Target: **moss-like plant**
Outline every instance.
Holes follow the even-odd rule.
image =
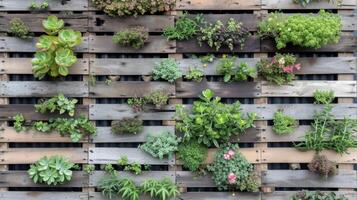
[[[129,105],[133,108],[134,112],[138,112],[143,110],[145,105],[149,104],[156,105],[154,106],[158,109],[159,109],[163,108],[161,107],[167,104],[169,99],[169,95],[164,91],[162,91],[158,90],[160,91],[155,91],[143,97],[137,97],[128,99],[128,105]]]
[[[298,124],[296,120],[292,117],[284,114],[283,110],[278,110],[278,111],[274,113],[273,119],[273,123],[272,130],[278,135],[285,135],[293,133],[296,128]]]
[[[30,10],[37,11],[46,10],[50,7],[49,6],[48,0],[46,0],[41,3],[32,2],[29,7]]]
[[[160,63],[156,63],[156,64],[153,70],[153,76],[154,80],[160,80],[158,79],[166,80],[171,83],[175,82],[175,80],[182,77],[182,73],[179,69],[178,64],[175,60],[176,59],[169,58],[161,61]]]
[[[113,39],[113,42],[119,44],[123,46],[129,46],[135,48],[133,49],[138,49],[142,48],[147,41],[149,36],[148,29],[144,27],[140,26],[135,27],[129,28],[119,32],[115,33],[112,39]]]
[[[201,167],[203,162],[206,158],[208,150],[204,145],[200,144],[196,141],[192,140],[194,141],[185,142],[179,145],[177,154],[178,158],[182,161],[184,167],[188,169],[193,172],[198,172]]]
[[[313,172],[323,176],[326,178],[329,176],[331,176],[337,174],[337,165],[336,163],[329,160],[328,159],[326,156],[322,155],[316,154],[313,159],[308,165],[309,170]]]
[[[26,39],[30,37],[30,30],[28,26],[19,18],[13,18],[10,22],[10,31],[11,35],[18,37],[22,39]]]
[[[140,133],[143,129],[143,122],[141,119],[135,118],[122,118],[124,119],[118,121],[114,121],[113,120],[111,129],[112,133],[117,134],[136,134]]]
[[[185,13],[176,20],[175,25],[176,26],[166,27],[164,30],[163,35],[169,40],[187,40],[192,38],[196,36],[198,32],[199,28],[199,26],[202,22],[203,18],[202,19],[202,15],[198,15],[193,19],[189,18],[187,14]]]

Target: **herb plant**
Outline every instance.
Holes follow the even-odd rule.
[[[49,6],[48,0],[46,0],[41,3],[32,2],[29,7],[30,10],[46,10],[50,7]]]
[[[35,77],[40,79],[44,78],[47,74],[53,77],[63,76],[67,76],[69,72],[68,68],[75,64],[77,60],[76,56],[74,54],[72,49],[80,44],[81,44],[82,39],[80,31],[75,31],[71,29],[64,29],[64,21],[59,19],[55,16],[49,16],[42,24],[47,35],[42,35],[36,44],[37,51],[32,61],[33,72]]]
[[[181,141],[181,139],[176,137],[176,135],[167,131],[157,135],[151,135],[153,134],[148,135],[146,143],[145,143],[139,147],[142,150],[148,153],[154,157],[157,158],[162,159],[166,156],[168,156],[170,160],[174,154],[175,151],[177,151],[179,142]]]
[[[224,76],[224,82],[228,82],[233,80],[236,81],[242,81],[246,80],[250,77],[254,78],[256,73],[255,69],[254,68],[250,68],[246,62],[241,62],[238,66],[236,63],[236,57],[232,57],[230,58],[225,55],[219,60],[219,63],[217,67],[217,73]]]
[[[113,42],[119,44],[123,46],[129,46],[135,48],[133,49],[138,49],[142,48],[147,41],[149,36],[148,29],[144,27],[140,26],[136,27],[134,27],[126,29],[122,31],[115,33],[115,35],[113,37]]]
[[[28,26],[19,18],[13,18],[10,22],[10,31],[11,35],[15,36],[22,39],[26,39],[30,37],[30,30]]]
[[[175,59],[169,58],[167,59],[165,59],[159,63],[156,64],[153,71],[153,76],[154,80],[156,80],[161,79],[166,80],[171,83],[175,82],[175,80],[182,77],[182,73],[181,72]]]
[[[203,80],[204,76],[204,72],[200,69],[196,67],[194,68],[190,68],[187,75],[184,77],[189,80],[193,80],[197,82],[201,82]]]
[[[331,44],[338,43],[340,38],[341,30],[341,17],[338,15],[326,12],[322,10],[316,15],[311,14],[309,15],[296,14],[287,16],[277,12],[270,14],[266,20],[262,21],[259,25],[259,31],[261,36],[266,37],[266,36],[271,37],[275,39],[277,49],[281,49],[285,47],[290,43],[297,46],[316,49],[326,45]]]
[[[176,110],[176,120],[181,120],[176,123],[176,128],[184,134],[184,140],[188,141],[192,139],[207,146],[216,145],[214,146],[219,147],[219,143],[227,143],[231,136],[236,135],[240,133],[244,133],[245,130],[254,126],[253,122],[256,118],[256,113],[248,113],[246,117],[243,115],[239,102],[235,102],[234,104],[224,104],[220,102],[221,98],[219,97],[214,97],[213,91],[207,89],[202,92],[201,100],[194,102],[191,113],[181,105],[177,105]]]
[[[315,101],[316,104],[329,104],[333,102],[334,98],[335,98],[334,93],[333,91],[328,91],[316,90],[313,94]]]
[[[143,129],[143,122],[141,119],[135,118],[124,118],[121,120],[112,122],[112,128],[111,126],[112,133],[117,134],[136,134],[140,133]]]
[[[200,59],[201,63],[205,64],[209,63],[213,63],[215,59],[215,56],[212,54],[207,54],[209,55],[201,56]]]
[[[313,2],[322,1],[320,0],[294,0],[294,3],[300,4],[301,6],[305,7],[309,6],[307,5]],[[330,3],[332,2],[338,4],[336,5],[340,5],[342,2],[342,0],[324,0],[330,2]]]
[[[263,59],[259,61],[256,65],[258,72],[263,78],[272,83],[279,85],[281,85],[289,83],[295,78],[294,72],[299,70],[301,69],[301,65],[300,64],[296,64],[296,58],[294,55],[290,54],[276,54],[272,59],[271,61],[267,59]]]
[[[67,181],[70,181],[72,177],[72,173],[71,168],[73,168],[74,164],[67,159],[63,157],[59,156],[55,156],[49,157],[49,158],[45,156],[38,161],[34,164],[31,165],[29,171],[28,169],[28,174],[31,179],[32,179],[34,183],[44,183],[48,185],[53,185],[62,184]]]
[[[347,200],[349,199],[345,196],[343,195],[337,196],[334,192],[330,192],[312,191],[302,191],[297,193],[291,197],[291,200]]]
[[[165,179],[159,180],[149,179],[151,180],[145,180],[141,185],[142,191],[147,194],[152,198],[158,199],[161,200],[167,200],[176,197],[180,193],[177,187],[170,179],[166,178]]]
[[[144,105],[148,103],[146,98],[144,97],[137,97],[133,98],[129,98],[127,102],[130,107],[131,105],[131,107],[134,111],[135,112],[139,112],[143,110]]]
[[[235,144],[229,144],[222,147],[216,152],[213,163],[208,166],[208,170],[212,173],[212,178],[215,184],[219,190],[238,189],[242,191],[256,192],[259,188],[258,180],[254,178],[253,167],[239,151],[239,146]]]
[[[169,95],[164,91],[155,91],[146,96],[137,98],[132,98],[128,99],[128,105],[129,105],[133,108],[134,112],[138,112],[143,110],[145,105],[149,104],[156,105],[154,106],[158,109],[159,109],[163,108],[161,107],[167,104],[169,99]]]
[[[25,131],[27,129],[24,127],[23,126],[25,122],[24,116],[20,113],[18,113],[12,118],[15,120],[14,124],[14,128],[16,131],[17,132]]]
[[[185,142],[179,145],[177,154],[178,158],[182,161],[184,167],[188,169],[193,172],[198,172],[201,167],[202,164],[206,158],[208,149],[204,145],[200,144],[196,141],[192,140],[193,141]]]
[[[192,38],[196,36],[198,32],[199,28],[199,26],[202,22],[202,15],[197,15],[194,19],[190,19],[187,15],[186,13],[185,13],[176,20],[175,25],[176,26],[165,28],[163,34],[168,40],[187,40]]]
[[[83,169],[85,173],[90,174],[92,174],[95,170],[95,165],[91,164],[86,164],[88,165],[85,165]]]
[[[329,175],[330,176],[337,174],[337,170],[336,166],[337,164],[329,160],[328,159],[326,156],[322,155],[316,154],[313,159],[308,165],[309,170],[313,172],[321,175],[325,177],[326,179]]]
[[[278,110],[278,111],[274,113],[273,120],[273,124],[272,129],[276,135],[285,135],[293,133],[298,124],[296,120],[292,117],[284,114],[283,111],[284,110]]]
[[[114,198],[126,200],[139,200],[140,189],[138,188],[132,180],[127,178],[123,179],[120,179],[116,176],[111,175],[113,176],[105,177],[100,180],[100,181],[98,186],[104,196],[110,199],[114,199]]]
[[[207,23],[200,27],[200,31],[198,35],[198,39],[200,46],[204,42],[208,44],[211,48],[215,48],[218,51],[222,47],[228,47],[232,52],[236,44],[239,44],[242,49],[246,40],[250,34],[247,28],[245,28],[241,22],[237,22],[232,18],[228,20],[227,24],[222,23],[219,19],[215,24]]]
[[[139,175],[143,172],[142,171],[140,163],[135,162],[133,163],[129,163],[128,157],[126,156],[121,157],[118,161],[118,165],[124,167],[124,171],[128,171],[135,174],[135,175]]]
[[[78,101],[77,99],[70,99],[66,98],[63,94],[59,94],[59,95],[53,97],[47,100],[45,100],[35,105],[35,108],[36,112],[44,113],[48,112],[52,113],[56,111],[57,111],[61,114],[68,113],[68,115],[73,117],[75,113],[75,106]]]

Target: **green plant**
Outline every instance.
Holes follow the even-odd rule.
[[[187,75],[184,77],[189,80],[193,80],[197,82],[201,82],[203,80],[204,74],[203,70],[200,69],[196,67],[194,68],[190,68]]]
[[[239,151],[239,148],[237,144],[228,144],[223,146],[216,152],[213,163],[208,166],[208,170],[212,173],[212,178],[215,184],[218,188],[220,190],[235,189],[244,190],[252,192],[258,191],[259,187],[258,181],[254,178],[253,167]]]
[[[302,191],[295,194],[291,197],[291,200],[348,200],[348,198],[343,195],[337,196],[334,192],[330,192],[312,191]]]
[[[185,13],[176,20],[175,25],[175,26],[166,27],[164,30],[163,35],[169,40],[187,40],[192,38],[196,36],[199,29],[199,25],[201,24],[203,19],[201,15],[197,15],[194,19],[190,19],[187,14],[188,13]]]
[[[28,26],[19,18],[13,18],[10,22],[10,33],[14,36],[18,37],[22,39],[26,39],[30,37],[30,30]]]
[[[328,159],[326,156],[322,155],[316,154],[313,159],[308,165],[309,170],[313,172],[321,175],[325,177],[326,179],[329,175],[330,176],[337,174],[337,172],[336,163],[329,160]]]
[[[126,156],[121,157],[118,161],[118,165],[122,166],[123,168],[124,166],[124,171],[128,171],[134,173],[135,175],[139,175],[143,172],[142,171],[140,163],[135,162],[133,163],[129,163],[128,157]]]
[[[116,170],[115,169],[112,164],[108,163],[106,165],[105,163],[104,169],[106,173],[112,176],[116,176],[118,174]]]
[[[272,59],[271,61],[267,59],[263,59],[259,61],[256,65],[258,72],[263,78],[272,83],[279,85],[285,84],[289,83],[295,78],[294,71],[297,71],[301,69],[301,64],[296,64],[296,58],[294,55],[290,54],[276,54]]]
[[[41,121],[37,121],[33,123],[35,124],[33,125],[34,129],[40,132],[47,133],[51,131],[52,131],[52,127],[50,123]]]
[[[232,57],[230,58],[225,55],[219,60],[219,63],[217,67],[217,73],[224,76],[224,82],[228,82],[233,80],[236,81],[242,81],[246,80],[250,77],[254,78],[256,73],[254,68],[250,68],[246,62],[241,62],[237,67],[236,61],[236,57]]]
[[[70,181],[72,177],[72,173],[71,168],[73,168],[74,164],[67,159],[63,157],[59,156],[55,156],[49,157],[49,158],[45,156],[39,160],[34,164],[31,165],[29,171],[28,169],[28,174],[31,179],[32,179],[34,183],[44,183],[48,185],[53,185],[62,184],[67,181]]]
[[[124,0],[92,0],[93,3],[95,7],[99,9],[104,11],[106,13],[111,16],[128,16],[132,15],[134,16],[148,14],[153,14],[159,12],[169,11],[173,9],[175,6],[175,0],[132,0],[128,1]]]
[[[17,132],[25,131],[27,129],[24,127],[23,126],[25,122],[24,116],[20,113],[18,113],[12,118],[15,120],[14,123],[14,128],[16,131]]]
[[[154,80],[156,80],[161,79],[166,80],[171,83],[175,82],[175,80],[182,77],[182,73],[180,71],[177,63],[175,60],[175,59],[170,58],[162,60],[160,63],[156,63],[156,64],[153,70],[153,76]]]
[[[92,174],[95,170],[95,165],[91,164],[86,164],[88,165],[85,165],[83,169],[85,173],[90,174]]]
[[[69,116],[74,116],[75,112],[75,106],[78,101],[77,99],[70,99],[66,98],[63,94],[58,94],[58,95],[51,98],[47,100],[43,100],[38,104],[35,105],[35,108],[36,112],[44,113],[48,112],[52,113],[56,111],[57,111],[61,114],[68,113]]]
[[[200,168],[203,162],[206,158],[208,150],[204,145],[200,144],[196,141],[191,141],[182,143],[179,145],[177,154],[178,158],[182,161],[184,167],[189,169],[189,170],[193,172],[197,172]]]
[[[166,178],[162,180],[153,180],[155,179],[146,180],[141,184],[142,192],[147,194],[150,195],[151,198],[153,198],[161,200],[167,200],[177,196],[180,193],[177,187],[170,179]]]
[[[156,108],[159,108],[159,110],[162,106],[167,104],[169,99],[169,95],[164,91],[153,91],[155,92],[151,92],[149,95],[145,96],[147,103],[150,103],[156,106]]]
[[[142,150],[148,153],[154,157],[157,158],[162,159],[166,156],[168,156],[170,160],[171,159],[175,151],[177,151],[178,145],[181,140],[181,139],[176,137],[176,135],[171,133],[168,131],[164,132],[160,133],[162,134],[156,135],[151,134],[147,136],[147,138],[146,143],[145,143],[139,147]]]
[[[245,130],[254,126],[253,122],[256,118],[256,113],[248,113],[246,118],[242,112],[240,105],[238,101],[233,104],[224,104],[220,102],[221,98],[219,97],[214,97],[213,91],[207,89],[202,92],[201,100],[194,102],[191,113],[182,106],[177,104],[175,117],[178,121],[175,127],[184,134],[184,140],[188,141],[192,139],[209,147],[213,144],[218,148],[220,142],[227,143],[231,136],[236,135],[240,133],[244,133]]]
[[[82,39],[80,31],[75,31],[71,29],[63,29],[64,25],[64,21],[59,19],[55,16],[50,16],[42,22],[44,29],[47,35],[41,35],[36,45],[37,51],[32,61],[33,72],[35,77],[41,79],[47,74],[53,77],[63,76],[67,76],[69,72],[68,68],[76,63],[77,59],[73,52],[73,48],[81,43]]]
[[[305,7],[309,4],[313,2],[320,1],[322,0],[294,0],[293,2],[297,4],[299,4],[304,7]],[[327,1],[330,3],[332,2],[333,3],[337,3],[335,4],[339,5],[341,4],[343,0],[324,0]]]
[[[46,0],[41,3],[32,2],[29,7],[30,10],[46,10],[50,7],[49,6],[48,0]]]
[[[273,119],[273,123],[272,130],[273,130],[275,134],[281,135],[285,135],[293,133],[298,124],[296,120],[292,117],[284,114],[283,110],[278,110],[278,111],[274,113]]]
[[[215,58],[216,57],[212,54],[207,54],[209,55],[201,56],[200,59],[201,63],[205,64],[214,62]]]
[[[119,44],[123,46],[129,46],[135,48],[133,49],[138,49],[142,48],[147,41],[149,36],[148,29],[144,27],[140,26],[135,27],[129,28],[128,28],[122,31],[115,33],[113,37],[113,42]]]
[[[137,98],[129,98],[127,102],[129,106],[131,106],[134,111],[135,112],[139,112],[143,110],[143,106],[148,103],[147,102],[146,98],[141,97],[139,98],[135,97]]]
[[[100,181],[98,186],[104,196],[110,199],[114,199],[114,198],[118,199],[131,200],[139,200],[139,195],[140,191],[139,189],[132,180],[127,178],[123,179],[120,179],[116,176],[112,175],[112,176],[102,178]]]
[[[122,118],[124,119],[118,121],[114,121],[113,120],[111,129],[112,133],[117,134],[135,134],[140,133],[143,129],[143,122],[141,119],[135,118]]]
[[[209,23],[205,23],[200,29],[198,39],[200,46],[204,42],[208,44],[211,48],[215,48],[217,51],[223,46],[227,46],[232,52],[236,44],[239,44],[242,49],[246,40],[250,34],[247,28],[245,28],[241,22],[237,22],[232,18],[228,20],[226,25],[219,20],[214,24]]]
[[[335,98],[334,93],[333,91],[324,91],[316,90],[313,94],[315,101],[316,104],[329,104],[333,102],[334,98]]]
[[[288,43],[290,43],[297,46],[309,48],[320,48],[325,45],[329,44],[338,43],[340,38],[341,30],[341,17],[338,15],[326,12],[322,10],[316,15],[311,14],[309,15],[295,14],[287,16],[279,12],[271,13],[266,20],[263,20],[259,25],[259,32],[262,37],[273,37],[275,40],[277,49],[281,49],[287,46]]]

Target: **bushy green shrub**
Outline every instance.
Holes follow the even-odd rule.
[[[321,90],[317,90],[313,93],[314,99],[316,101],[313,101],[317,104],[328,104],[332,103],[335,98],[334,93],[333,91],[325,91]]]
[[[181,72],[175,59],[169,58],[167,59],[165,59],[159,63],[156,63],[156,64],[153,70],[153,75],[154,80],[158,80],[161,79],[166,80],[171,83],[175,82],[175,80],[182,77],[182,73]]]
[[[26,39],[30,37],[30,30],[28,26],[19,18],[13,18],[10,22],[10,31],[11,35],[18,37],[22,39]]]
[[[296,120],[292,117],[284,114],[283,110],[278,110],[278,111],[274,113],[273,119],[273,123],[272,130],[273,130],[275,134],[281,135],[285,135],[293,133],[296,128],[298,124]]]
[[[302,191],[295,194],[291,197],[291,200],[347,200],[349,199],[345,196],[343,195],[337,196],[334,192],[330,192],[312,191]]]
[[[171,26],[164,29],[163,35],[169,40],[187,40],[192,38],[196,36],[198,32],[199,28],[199,26],[202,22],[203,18],[202,19],[202,15],[197,15],[194,19],[190,19],[186,13],[185,13],[176,20],[175,25],[176,26]]]
[[[24,116],[20,113],[18,113],[12,118],[15,120],[14,123],[14,128],[16,131],[17,132],[25,131],[27,129],[23,126],[25,122]]]
[[[59,94],[47,100],[43,100],[39,103],[35,105],[35,111],[43,114],[47,112],[53,113],[53,112],[57,111],[61,114],[68,113],[69,116],[74,116],[75,112],[75,106],[78,101],[77,99],[70,99],[66,98],[63,94]]]
[[[156,180],[152,179],[146,180],[141,184],[142,191],[148,195],[152,198],[158,199],[161,200],[167,200],[176,197],[180,193],[177,186],[169,179],[165,178],[161,180]]]
[[[143,129],[143,122],[141,119],[135,118],[123,118],[122,120],[114,121],[112,123],[111,132],[115,134],[136,134],[140,133]]]
[[[129,105],[133,108],[134,112],[138,112],[143,110],[145,105],[148,104],[156,105],[154,106],[158,109],[159,109],[163,108],[161,107],[167,104],[169,99],[169,95],[164,91],[155,91],[151,93],[150,94],[143,97],[137,97],[128,99],[128,105]]]
[[[190,68],[187,75],[184,77],[189,80],[193,80],[197,82],[201,82],[203,80],[204,76],[204,74],[203,70],[200,69],[196,67],[194,68]]]
[[[139,27],[134,27],[126,29],[122,31],[115,33],[112,39],[114,43],[121,44],[119,45],[125,46],[129,46],[135,48],[133,49],[138,49],[142,48],[147,41],[149,36],[148,29],[144,27],[138,26]]]
[[[224,76],[224,82],[235,81],[242,81],[246,80],[250,77],[254,78],[256,74],[256,72],[254,68],[250,68],[246,62],[241,62],[238,66],[236,63],[236,57],[227,57],[225,54],[219,61],[219,63],[217,67],[217,73]]]
[[[193,141],[185,142],[179,145],[177,154],[178,158],[182,161],[184,167],[189,169],[189,170],[193,172],[197,172],[206,158],[208,149],[204,145],[200,144],[196,141],[192,140]]]

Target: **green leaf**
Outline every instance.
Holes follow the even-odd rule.
[[[72,30],[73,29],[65,29],[60,31],[58,36],[59,42],[63,45],[67,47],[72,48],[80,44],[81,44],[82,39],[81,34],[81,32]]]
[[[47,16],[49,17],[45,20],[43,20],[42,24],[44,28],[46,33],[50,35],[54,35],[58,33],[64,26],[64,21],[60,19],[59,19],[55,16]]]
[[[36,44],[36,48],[40,49],[40,51],[45,51],[49,50],[52,51],[56,49],[56,46],[58,43],[57,37],[53,36],[41,35],[43,36],[40,36],[39,40]]]
[[[59,66],[58,71],[59,69],[58,73],[59,71],[59,74],[63,76],[67,76],[69,72],[67,67],[63,66]],[[61,110],[63,111],[59,114],[63,114],[65,110]]]
[[[65,48],[60,48],[62,49],[58,49],[55,54],[56,54],[55,59],[56,64],[58,64],[60,66],[69,67],[76,63],[77,59],[76,56],[73,55],[73,51],[71,49]],[[67,68],[67,73],[63,73],[67,75],[62,75],[64,76],[68,75],[68,70]],[[61,71],[64,72],[66,71]],[[62,76],[61,72],[60,73]]]
[[[207,89],[203,91],[202,94],[205,99],[209,100],[214,96],[214,92],[212,90],[208,89]]]
[[[224,77],[224,82],[229,82],[231,79],[231,74],[225,74]]]

